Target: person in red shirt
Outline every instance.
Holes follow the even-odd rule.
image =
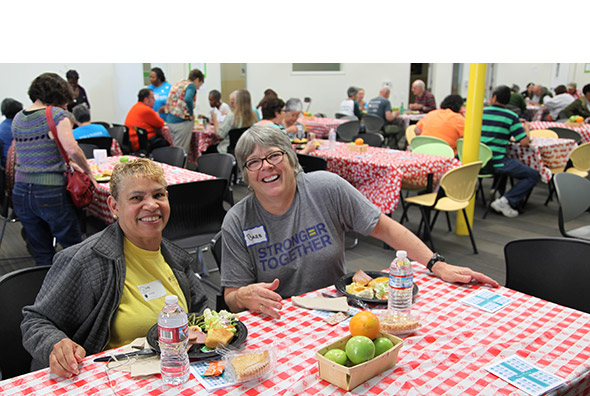
[[[415,80],[412,85],[412,92],[415,96],[415,102],[408,105],[410,110],[419,111],[423,113],[428,113],[436,109],[436,103],[433,94],[425,90],[425,83],[421,80]]]
[[[463,98],[459,95],[452,94],[446,97],[441,104],[441,108],[430,112],[423,118],[418,123],[415,129],[416,135],[433,136],[445,140],[453,149],[456,155],[456,143],[459,138],[463,137],[464,133],[464,127],[465,119],[460,113],[463,103]]]
[[[160,129],[164,126],[164,121],[152,108],[155,102],[154,94],[152,90],[147,88],[142,88],[138,94],[138,101],[129,111],[126,117],[125,124],[129,130],[129,138],[132,152],[136,152],[140,149],[139,145],[139,141],[134,127],[139,127],[148,131],[148,140],[160,133]]]

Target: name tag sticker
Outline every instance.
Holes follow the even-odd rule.
[[[142,285],[138,285],[138,288],[143,297],[144,297],[145,301],[149,301],[165,296],[167,293],[161,281],[156,279],[155,281]]]
[[[263,225],[261,225],[256,227],[245,230],[243,230],[244,239],[247,247],[251,246],[268,241],[267,235],[265,229]]]

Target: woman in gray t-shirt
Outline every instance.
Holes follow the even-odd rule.
[[[410,257],[421,263],[428,263],[435,255],[422,241],[406,228],[382,213],[346,181],[328,172],[303,173],[288,137],[278,129],[270,126],[253,126],[242,135],[236,147],[236,158],[243,176],[253,193],[234,206],[227,214],[222,227],[223,263],[221,270],[221,282],[225,290],[225,300],[232,311],[237,312],[246,309],[264,313],[275,318],[280,318],[281,300],[332,284],[345,273],[344,258],[344,233],[351,230],[378,238],[396,249],[407,250]],[[431,268],[434,274],[446,281],[467,283],[474,280],[497,287],[498,283],[489,277],[465,267],[459,267],[435,260]]]

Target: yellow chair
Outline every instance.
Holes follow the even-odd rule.
[[[585,143],[579,146],[571,152],[569,160],[571,161],[571,167],[566,166],[566,172],[575,174],[582,177],[587,177],[590,170],[590,141],[589,143]]]
[[[475,193],[478,179],[478,175],[482,165],[481,160],[452,169],[443,175],[440,182],[440,188],[438,192],[414,196],[405,199],[406,204],[411,204],[418,205],[420,208],[425,229],[424,235],[430,242],[433,250],[435,250],[431,235],[431,230],[435,223],[438,215],[442,211],[447,212],[462,211],[466,222],[474,253],[478,253],[471,228],[469,223],[465,209],[469,204],[469,201]],[[430,209],[437,211],[431,223],[430,222]]]
[[[551,130],[531,130],[530,132],[530,136],[534,138],[534,137],[551,138],[558,138],[558,134],[555,132]]]
[[[408,127],[405,132],[406,141],[408,146],[410,146],[411,140],[415,137],[416,137],[415,131],[416,125],[414,124],[409,126]]]

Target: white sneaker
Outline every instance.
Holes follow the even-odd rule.
[[[491,203],[491,206],[496,212],[501,213],[505,216],[511,218],[518,216],[518,211],[517,211],[511,207],[507,199],[503,196],[501,198],[497,199]]]

